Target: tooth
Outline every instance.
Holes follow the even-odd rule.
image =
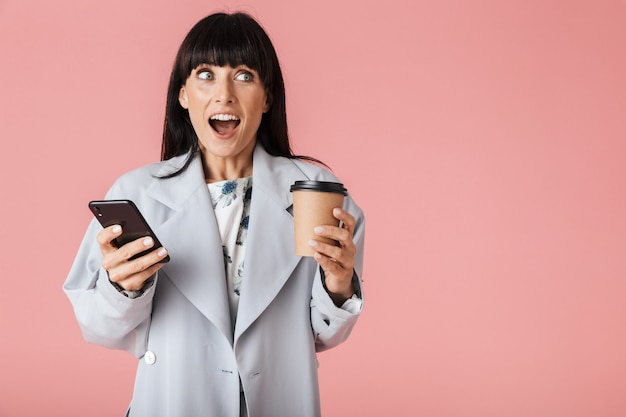
[[[232,120],[238,120],[240,119],[235,116],[230,114],[217,114],[213,116],[212,115],[211,120],[227,121]]]

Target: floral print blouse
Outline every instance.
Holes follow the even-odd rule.
[[[230,304],[231,322],[234,326],[236,319],[242,279],[244,275],[245,247],[246,245],[252,188],[252,177],[247,177],[207,184],[211,198],[221,238]]]

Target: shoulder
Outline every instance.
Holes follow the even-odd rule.
[[[112,198],[116,196],[133,194],[149,188],[152,183],[160,180],[159,178],[177,170],[183,165],[188,155],[177,156],[166,161],[161,161],[148,164],[141,166],[126,172],[118,177],[111,187],[108,193],[108,197]]]
[[[257,146],[254,156],[254,164],[259,165],[262,170],[266,171],[274,178],[285,178],[290,181],[296,180],[340,181],[328,168],[304,159],[292,158],[281,156],[274,156],[270,155],[264,150],[262,146]]]
[[[297,167],[303,174],[307,179],[312,180],[327,181],[340,182],[339,178],[327,168],[309,161],[300,159],[289,159],[289,161]]]

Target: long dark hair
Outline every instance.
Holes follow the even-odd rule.
[[[257,141],[270,155],[309,160],[313,162],[321,163],[318,159],[293,154],[289,140],[287,126],[284,82],[277,55],[270,39],[262,27],[248,14],[241,12],[230,14],[218,13],[207,16],[194,25],[183,41],[177,53],[171,74],[168,89],[161,155],[162,160],[190,153],[181,169],[164,178],[180,175],[189,165],[195,152],[199,150],[198,139],[190,120],[188,111],[179,104],[179,91],[193,70],[202,64],[233,67],[244,65],[258,72],[267,95],[270,108],[263,116],[257,134]]]

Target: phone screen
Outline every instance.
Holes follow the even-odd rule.
[[[108,227],[112,225],[120,225],[122,228],[122,235],[112,241],[118,248],[139,238],[148,236],[152,237],[155,243],[153,247],[130,258],[131,260],[139,257],[157,248],[162,246],[161,244],[136,206],[131,200],[100,200],[90,202],[89,207],[95,217],[103,227]],[[161,261],[162,262],[169,262],[169,255]]]

